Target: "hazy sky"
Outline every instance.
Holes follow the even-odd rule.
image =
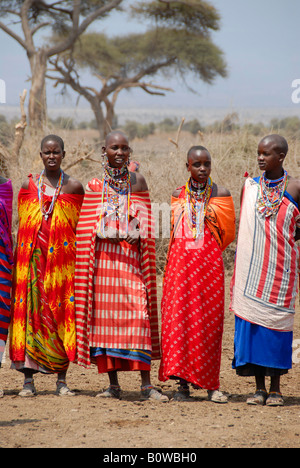
[[[167,83],[160,79],[159,84],[171,86],[177,91],[165,97],[150,97],[141,91],[121,92],[118,102],[118,107],[132,106],[201,107],[232,107],[236,108],[251,107],[294,107],[297,114],[300,110],[300,104],[292,103],[292,81],[300,78],[300,62],[299,58],[300,30],[299,24],[300,14],[300,0],[211,0],[212,4],[217,8],[221,16],[221,30],[213,34],[214,42],[223,50],[228,66],[229,77],[225,79],[218,78],[212,86],[197,82],[189,82],[199,93],[196,95],[188,91],[183,84],[173,81]],[[25,87],[29,89],[28,77],[29,69],[26,55],[22,48],[10,37],[0,31],[0,78],[6,82],[6,105],[18,105],[19,95]],[[117,14],[104,22],[98,23],[97,30],[120,34],[130,31],[142,31],[144,26],[129,20],[123,21],[124,16]],[[72,104],[76,101],[63,101],[49,81],[48,88],[48,107]],[[81,106],[85,101],[81,100]]]

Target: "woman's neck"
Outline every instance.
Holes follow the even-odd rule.
[[[54,187],[56,187],[61,175],[62,170],[60,169],[59,169],[55,171],[50,171],[46,169],[44,171],[44,179],[46,178],[50,185]]]

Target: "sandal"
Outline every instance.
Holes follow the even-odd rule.
[[[190,391],[188,390],[179,390],[174,394],[173,399],[175,401],[192,401],[192,398],[190,396]]]
[[[175,393],[173,397],[173,401],[192,401],[194,400],[190,397],[190,393],[189,386],[188,382],[183,379],[180,379],[180,383],[179,384],[178,389]]]
[[[220,404],[228,403],[228,397],[223,393],[219,390],[208,390],[208,400],[213,402],[216,403],[222,403]]]
[[[279,392],[270,392],[266,401],[266,405],[275,407],[278,406],[284,406],[284,401],[281,393]]]
[[[140,400],[143,401],[150,400],[154,400],[162,402],[168,402],[169,398],[165,395],[164,395],[159,391],[155,389],[152,385],[146,385],[148,386],[141,387],[141,395]]]
[[[121,389],[119,385],[109,385],[108,389],[96,395],[96,397],[103,398],[111,398],[120,399],[121,397]]]
[[[36,394],[36,390],[34,385],[34,381],[33,379],[29,379],[24,381],[23,389],[19,392],[19,396],[24,397],[34,397]]]
[[[4,396],[4,391],[2,390],[0,390],[0,398],[3,398]]]
[[[57,385],[56,391],[56,395],[61,396],[66,396],[70,397],[75,396],[75,393],[70,390],[67,385],[65,381],[59,380],[61,381],[57,381],[56,385]]]
[[[247,399],[247,404],[250,405],[255,405],[253,406],[261,405],[261,406],[265,405],[268,395],[267,391],[263,390],[256,390],[256,393],[251,397]]]

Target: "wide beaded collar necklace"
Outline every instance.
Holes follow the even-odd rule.
[[[265,217],[269,217],[277,214],[283,199],[285,191],[287,187],[288,179],[288,174],[285,170],[282,177],[278,179],[274,180],[267,179],[264,172],[260,178],[259,185],[259,189],[257,201],[257,209],[261,215]]]

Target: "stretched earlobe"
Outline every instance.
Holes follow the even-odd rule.
[[[102,161],[102,163],[101,163],[103,167],[105,166],[106,162],[107,152],[106,154],[105,149],[103,146],[102,150],[103,148],[103,151],[101,155]]]

